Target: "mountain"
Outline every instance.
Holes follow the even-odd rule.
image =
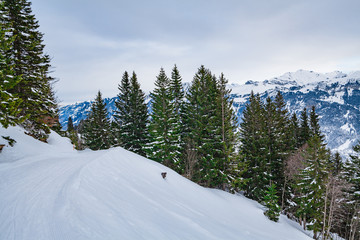
[[[19,127],[11,127],[4,129],[0,127],[0,136],[10,136],[16,140],[15,147],[9,147],[4,139],[0,137],[0,144],[6,144],[0,156],[0,239],[28,240],[26,239],[67,239],[71,240],[112,239],[134,240],[138,239],[161,240],[176,239],[187,240],[199,239],[288,240],[310,240],[309,232],[304,233],[298,223],[292,221],[281,215],[278,224],[269,220],[263,214],[264,208],[259,204],[240,195],[234,195],[218,190],[204,188],[188,180],[165,166],[118,147],[107,150],[95,151],[88,150],[82,151],[74,150],[69,140],[52,132],[48,140],[48,144],[36,140],[29,136]],[[161,172],[168,172],[165,179],[161,177]]]
[[[300,70],[286,73],[284,75],[267,80],[261,81],[248,81],[244,84],[228,84],[232,91],[231,95],[234,100],[234,105],[239,119],[241,122],[241,117],[251,92],[260,93],[262,100],[269,96],[274,97],[279,90],[287,103],[287,107],[292,114],[292,112],[300,113],[304,107],[310,108],[314,105],[318,114],[320,115],[320,124],[323,132],[326,136],[326,140],[330,149],[334,151],[339,151],[344,156],[351,152],[351,148],[360,138],[360,71],[354,72],[346,74],[338,71],[322,74],[311,71]],[[87,112],[90,108],[90,102],[84,102],[65,106],[60,108],[60,122],[65,128],[69,116],[73,117],[74,125],[78,124],[81,119],[85,119]],[[114,109],[114,102],[116,98],[107,98],[105,101],[109,110],[110,118]]]

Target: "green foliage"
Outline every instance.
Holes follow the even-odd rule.
[[[281,209],[279,205],[278,204],[278,198],[275,184],[271,184],[265,193],[264,200],[264,204],[267,208],[267,210],[263,213],[271,220],[277,222],[279,219]]]
[[[185,174],[195,181],[207,187],[226,188],[230,186],[231,173],[237,172],[233,169],[236,165],[231,163],[234,159],[234,151],[236,122],[234,114],[231,108],[231,102],[229,99],[229,92],[226,88],[227,81],[222,74],[218,80],[213,76],[210,71],[203,66],[201,66],[196,73],[186,96],[186,100],[183,106],[182,116],[183,128],[182,140],[184,148],[183,166],[191,166],[191,168],[186,168]]]
[[[308,142],[308,148],[307,148],[304,156],[305,162],[305,168],[300,172],[297,184],[295,186],[301,194],[296,200],[298,207],[297,216],[300,218],[309,219],[310,221],[307,226],[309,230],[313,230],[315,234],[322,231],[323,218],[324,200],[326,188],[326,180],[328,177],[329,172],[328,168],[329,152],[325,147],[319,136],[315,135]]]
[[[74,130],[73,121],[71,117],[69,117],[68,120],[67,127],[67,131],[70,132]]]
[[[85,122],[83,132],[83,136],[85,143],[90,149],[94,150],[107,149],[111,147],[114,142],[110,126],[110,122],[107,116],[107,111],[105,107],[107,105],[103,101],[102,96],[100,91],[99,91],[92,105],[91,110],[86,121]]]
[[[150,158],[162,163],[167,166],[178,170],[179,154],[179,139],[180,137],[178,131],[180,122],[179,121],[179,109],[175,109],[175,104],[178,108],[181,100],[174,97],[179,97],[178,90],[179,92],[178,85],[171,84],[170,80],[166,75],[162,67],[155,83],[156,88],[152,94],[151,92],[152,104],[152,108],[151,121],[149,127],[149,132],[151,138],[149,156]],[[173,86],[177,88],[171,88]]]
[[[37,21],[32,13],[31,7],[31,3],[26,0],[4,0],[1,5],[0,12],[0,20],[3,26],[9,26],[9,30],[6,35],[2,35],[4,41],[9,41],[10,45],[5,55],[12,72],[13,77],[7,87],[10,94],[14,97],[22,99],[12,106],[21,110],[18,115],[23,119],[28,118],[23,125],[27,130],[29,135],[45,141],[50,131],[49,128],[43,121],[44,116],[48,116],[55,117],[57,113],[57,106],[51,84],[54,79],[49,76],[50,68],[50,59],[48,55],[44,54],[44,45],[42,41],[43,34],[38,31],[39,26]]]
[[[244,179],[248,180],[245,190],[245,195],[253,199],[261,201],[263,196],[264,196],[265,186],[268,186],[270,182],[270,178],[268,170],[268,162],[266,161],[267,151],[266,146],[265,118],[265,111],[259,95],[256,95],[252,92],[250,96],[249,101],[243,113],[242,122],[240,126],[240,152],[242,156],[242,161],[248,166],[248,170],[244,174]]]
[[[114,116],[116,120],[116,124],[114,124],[115,131],[117,132],[117,144],[129,150],[146,157],[146,146],[149,140],[147,122],[148,124],[148,115],[147,106],[145,102],[145,94],[140,88],[135,71],[129,80],[129,74],[125,71],[119,88],[118,101],[116,101],[116,105],[117,109]]]
[[[303,145],[309,140],[311,136],[310,129],[308,121],[308,117],[307,110],[305,107],[301,113],[300,124],[299,141],[298,146],[302,146]]]
[[[350,188],[347,191],[347,202],[345,205],[347,212],[347,218],[345,222],[345,226],[347,231],[347,235],[349,239],[359,239],[360,235],[360,142],[353,147],[354,153],[350,155],[350,159],[347,160],[344,165],[344,177],[346,181],[350,184]]]

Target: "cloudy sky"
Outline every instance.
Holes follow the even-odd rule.
[[[177,64],[184,81],[190,81],[199,66],[204,65],[217,75],[223,72],[230,82],[243,83],[248,80],[263,80],[301,69],[311,70],[324,73],[338,70],[346,72],[360,69],[360,0],[150,0],[60,0],[32,0],[32,9],[40,25],[40,31],[44,33],[44,42],[46,46],[46,53],[52,57],[53,76],[59,79],[55,87],[59,99],[63,104],[95,98],[97,90],[101,90],[106,98],[114,96],[118,93],[117,87],[124,71],[136,71],[143,90],[150,92],[153,88],[153,83],[162,66],[169,75],[174,64]]]

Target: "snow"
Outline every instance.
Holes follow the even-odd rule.
[[[318,86],[325,90],[325,87],[335,83],[339,83],[343,85],[349,82],[356,81],[360,81],[360,71],[352,72],[348,73],[348,74],[338,71],[327,73],[318,73],[313,71],[303,70],[301,69],[295,72],[288,72],[280,76],[272,78],[268,80],[262,81],[254,81],[250,80],[246,83],[242,85],[234,83],[228,85],[232,90],[232,94],[243,95],[249,94],[252,90],[256,93],[262,93],[266,91],[281,90],[285,90],[289,91],[293,87],[299,87],[298,91],[303,93],[307,93],[310,91],[314,91]],[[341,96],[334,96],[329,99],[329,101],[343,103]]]
[[[74,150],[68,139],[61,137],[55,133],[51,133],[48,144],[37,141],[23,133],[20,127],[11,127],[7,129],[0,128],[0,136],[12,136],[17,142],[13,148],[6,146],[0,156],[0,239],[47,239],[158,239],[242,239],[260,240],[311,239],[301,231],[298,224],[289,220],[283,215],[278,223],[268,220],[263,214],[264,209],[261,205],[240,195],[233,195],[219,190],[207,189],[195,184],[162,165],[120,148],[98,151],[87,150],[79,152]],[[161,172],[167,172],[166,180],[161,177]]]

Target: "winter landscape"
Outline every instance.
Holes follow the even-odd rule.
[[[360,240],[360,35],[355,31],[360,5],[359,1],[264,1],[156,1],[87,1],[5,0],[0,3],[0,240],[99,239],[185,239],[298,240],[302,239],[331,240]]]

